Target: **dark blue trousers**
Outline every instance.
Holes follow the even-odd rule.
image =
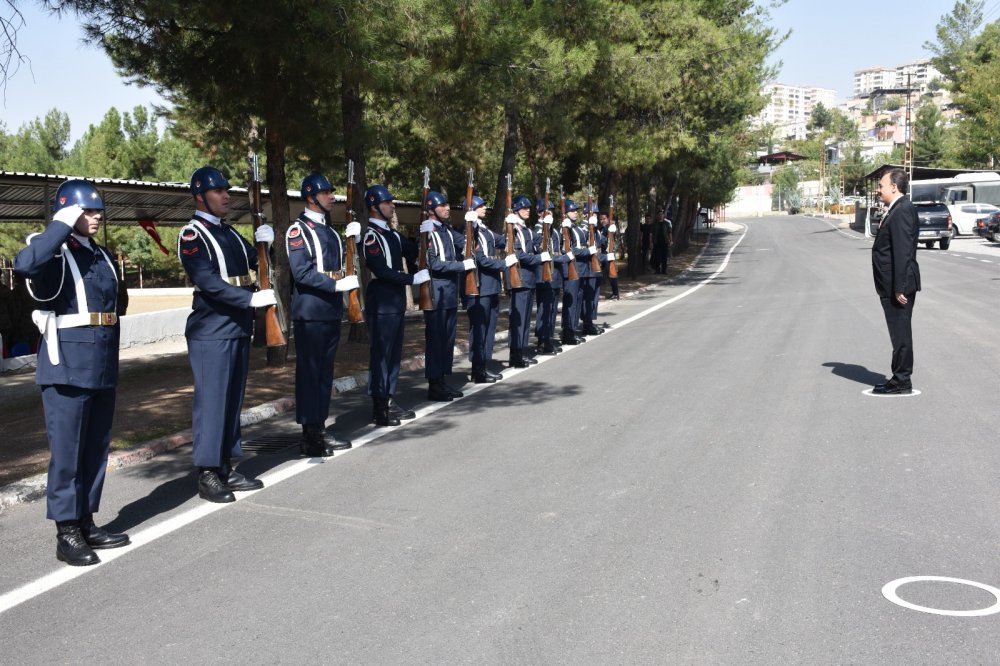
[[[552,339],[555,333],[555,325],[557,309],[556,304],[560,290],[552,287],[550,283],[543,283],[536,286],[536,297],[537,311],[535,323],[535,335],[540,340]]]
[[[301,424],[324,424],[329,415],[334,373],[334,362],[340,339],[341,329],[341,321],[304,321],[298,320],[293,322],[296,352],[295,394],[296,398],[296,423]]]
[[[425,377],[429,379],[439,379],[452,373],[457,325],[457,308],[443,308],[424,312],[425,328]]]
[[[404,312],[385,314],[369,314],[367,322],[371,341],[368,389],[368,395],[381,398],[388,398],[395,394],[399,375],[404,335]]]
[[[195,467],[220,467],[223,462],[242,456],[240,418],[249,364],[250,337],[212,340],[187,339],[189,357],[194,376],[193,427],[193,456]]]
[[[465,297],[464,304],[469,318],[470,332],[470,339],[469,360],[474,365],[484,365],[492,359],[494,341],[499,311],[499,294],[485,296]]]
[[[596,320],[598,302],[600,290],[600,277],[593,277],[591,278],[581,278],[581,296],[582,318],[584,322],[592,323]]]
[[[528,346],[530,332],[531,312],[534,293],[532,289],[516,289],[510,291],[510,311],[509,346],[511,350],[522,350]]]
[[[65,385],[47,385],[42,387],[42,397],[50,454],[47,485],[47,518],[57,521],[79,520],[84,515],[96,513],[99,509],[105,475],[116,396],[116,389],[87,389]]]
[[[578,326],[580,318],[581,306],[581,284],[584,280],[581,279],[577,280],[568,280],[564,281],[562,298],[563,308],[561,324],[563,333],[568,335],[574,332]]]

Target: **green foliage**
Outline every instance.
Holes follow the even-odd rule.
[[[917,111],[913,129],[914,136],[913,151],[914,164],[920,166],[940,166],[944,158],[944,137],[945,131],[941,111],[933,104],[923,104]]]
[[[955,105],[962,113],[957,129],[958,138],[957,157],[966,167],[994,168],[1000,143],[1000,94],[996,85],[1000,78],[1000,22],[994,22],[986,27],[965,55],[955,85]]]
[[[985,0],[958,0],[950,13],[942,16],[936,27],[937,42],[925,41],[924,48],[934,54],[931,62],[950,84],[954,85],[958,83],[961,73],[963,60],[969,53],[975,40],[975,36],[983,21]]]

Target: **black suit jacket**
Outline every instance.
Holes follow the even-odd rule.
[[[894,293],[912,294],[921,289],[919,267],[916,260],[916,253],[919,230],[919,221],[916,209],[907,195],[895,202],[881,222],[872,247],[872,265],[875,288],[880,297],[893,297]]]

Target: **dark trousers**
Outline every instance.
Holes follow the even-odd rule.
[[[494,341],[499,310],[499,294],[485,296],[465,297],[464,302],[470,322],[470,338],[469,361],[476,366],[482,366],[492,359]]]
[[[457,324],[457,308],[443,308],[423,312],[425,323],[425,377],[432,380],[439,379],[446,375],[452,374]]]
[[[581,283],[583,279],[576,280],[566,280],[563,285],[562,301],[563,307],[561,326],[564,335],[574,333],[579,324],[581,308]]]
[[[84,515],[96,513],[99,509],[105,475],[116,396],[116,389],[87,389],[65,385],[47,385],[42,387],[42,397],[50,454],[47,485],[47,518],[57,521],[79,520]]]
[[[371,397],[388,398],[395,394],[399,375],[404,335],[404,312],[370,315],[367,322],[371,341],[368,393]]]
[[[582,318],[584,322],[592,323],[596,320],[598,302],[600,287],[600,277],[593,277],[591,278],[580,278],[581,292],[580,296],[582,311]]]
[[[196,467],[220,467],[223,462],[242,456],[240,419],[249,365],[250,337],[217,340],[187,339],[189,358],[194,377],[193,420],[193,459]]]
[[[915,293],[906,295],[908,303],[902,306],[893,296],[880,298],[893,350],[891,365],[892,376],[891,381],[897,384],[906,384],[911,382],[914,358],[911,322],[913,309],[915,302]]]
[[[510,349],[520,351],[528,346],[533,296],[533,289],[515,289],[510,292],[510,310],[509,345]]]
[[[553,338],[555,330],[556,310],[556,303],[560,290],[552,287],[551,283],[540,283],[536,288],[535,292],[537,308],[535,323],[535,335],[540,340],[547,340]]]
[[[341,333],[341,321],[302,321],[293,321],[296,353],[295,393],[296,399],[296,423],[301,424],[324,424],[329,415],[334,373],[334,364]]]

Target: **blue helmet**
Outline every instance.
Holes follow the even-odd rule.
[[[94,185],[86,180],[78,179],[70,179],[60,185],[56,192],[54,202],[53,213],[66,207],[77,205],[84,209],[94,209],[103,210],[104,206],[102,198]]]
[[[425,210],[431,210],[439,206],[448,204],[447,198],[442,193],[434,191],[429,191],[424,202],[424,206]]]
[[[384,185],[374,185],[369,187],[365,194],[365,202],[367,207],[377,207],[381,202],[393,201],[394,197]]]
[[[598,206],[596,201],[584,206],[584,212],[589,215],[590,214],[597,214],[598,210]]]
[[[333,186],[327,178],[318,172],[314,172],[304,178],[301,184],[300,189],[301,194],[308,200],[316,201],[315,197],[318,192],[325,191],[333,192]]]
[[[572,200],[567,198],[565,205],[565,209],[567,212],[576,211],[580,209],[580,207],[577,203]]]
[[[545,208],[545,203],[544,199],[537,200],[536,207],[537,210],[540,214]],[[555,204],[550,200],[548,204],[548,210],[555,210]]]
[[[192,194],[195,195],[214,189],[228,189],[231,187],[227,179],[217,168],[209,166],[204,166],[194,171],[191,178],[190,186]]]
[[[471,209],[475,210],[486,205],[484,200],[481,197],[473,195],[472,200],[472,205]],[[463,205],[463,209],[468,209],[466,201]]]
[[[528,196],[520,195],[513,199],[512,206],[512,210],[516,212],[523,209],[531,209],[531,202]]]

